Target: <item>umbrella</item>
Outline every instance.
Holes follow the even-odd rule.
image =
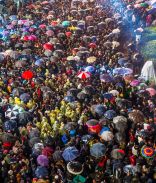
[[[82,164],[76,161],[71,161],[73,162],[69,162],[67,165],[67,168],[68,172],[74,175],[78,175],[82,173],[83,172],[83,168]]]
[[[29,112],[25,111],[21,113],[18,115],[18,124],[22,126],[28,125],[27,124],[27,123],[32,121],[33,119],[33,115]]]
[[[68,122],[68,123],[64,125],[64,129],[68,131],[76,129],[75,128],[76,124],[73,122]]]
[[[86,21],[92,21],[93,20],[93,16],[86,16]]]
[[[90,135],[88,133],[87,135],[83,135],[81,138],[81,141],[86,143],[92,139],[94,138]]]
[[[39,137],[40,136],[40,132],[38,128],[31,128],[29,132],[29,137],[30,139],[35,137]]]
[[[91,156],[98,158],[99,158],[105,155],[106,151],[106,146],[104,144],[100,143],[95,143],[95,145],[94,143],[90,149],[90,152]]]
[[[70,22],[68,21],[63,21],[62,24],[63,27],[69,27],[70,26]]]
[[[111,93],[114,97],[115,95],[115,97],[119,95],[119,92],[116,90],[112,90],[108,93]]]
[[[43,93],[48,92],[50,91],[51,93],[51,91],[50,87],[44,86],[43,87],[42,85],[41,90]]]
[[[125,99],[123,99],[117,98],[116,100],[116,104],[119,108],[123,109],[127,108],[131,106],[131,102]]]
[[[44,65],[42,64],[44,63],[43,59],[39,59],[35,61],[35,65],[38,66]]]
[[[94,63],[96,61],[96,57],[92,56],[93,57],[88,57],[87,60],[88,63]]]
[[[41,141],[40,137],[34,137],[30,139],[29,141],[29,145],[31,148],[35,145],[33,144],[40,143],[41,143]]]
[[[84,100],[89,96],[84,92],[82,91],[77,94],[77,98],[80,100]]]
[[[134,87],[139,85],[140,83],[140,81],[138,80],[135,80],[131,81],[130,85]]]
[[[113,118],[113,123],[116,124],[120,122],[127,123],[127,118],[123,116],[117,116]]]
[[[27,65],[26,61],[16,61],[15,64],[16,67],[21,68],[26,66]]]
[[[16,119],[18,114],[23,112],[24,111],[23,108],[20,107],[15,105],[16,106],[11,106],[10,108],[6,110],[5,115],[6,118],[12,119]]]
[[[144,122],[144,115],[141,111],[137,110],[135,110],[129,113],[129,119],[134,123],[140,123]]]
[[[149,159],[154,157],[155,156],[155,152],[153,148],[152,147],[144,146],[141,148],[141,154],[144,158]]]
[[[35,173],[36,177],[41,179],[42,178],[47,178],[49,173],[46,167],[40,166],[39,165],[35,171]]]
[[[91,76],[89,72],[85,72],[83,71],[78,74],[78,78],[83,79],[91,78],[89,77]]]
[[[113,140],[114,136],[112,132],[108,131],[103,131],[101,132],[100,133],[100,137],[105,141],[109,141]]]
[[[67,95],[69,96],[64,97],[64,100],[67,102],[74,102],[75,101],[75,97],[71,95]]]
[[[84,93],[88,95],[90,95],[94,94],[95,90],[94,89],[91,85],[89,85],[85,86],[85,88],[83,90]]]
[[[47,30],[46,33],[47,36],[50,37],[54,35],[54,32],[51,30]]]
[[[53,153],[53,149],[52,148],[47,146],[48,147],[45,147],[42,151],[42,155],[49,157],[51,157]]]
[[[79,156],[79,152],[76,148],[75,146],[70,146],[72,147],[68,147],[63,151],[62,156],[63,157],[65,161],[72,161],[78,157]]]
[[[109,93],[107,93],[107,92],[103,94],[104,99],[106,99],[111,100],[113,98],[113,94]]]
[[[97,120],[93,119],[92,119],[88,121],[87,120],[86,124],[88,128],[89,132],[94,133],[99,133],[101,129],[101,126]]]
[[[31,99],[31,98],[30,94],[26,93],[24,93],[20,95],[21,102],[22,101],[26,103]]]
[[[103,82],[109,83],[113,82],[113,78],[108,74],[102,74],[104,75],[100,75],[100,79],[102,83]]]
[[[67,90],[67,95],[69,95],[76,96],[78,92],[79,91],[75,88],[71,88],[68,92]]]
[[[124,150],[120,149],[113,149],[111,152],[111,156],[112,158],[117,160],[122,159],[124,158],[125,154]]]
[[[49,162],[48,158],[46,158],[48,157],[44,155],[40,155],[37,157],[37,161],[38,165],[43,166],[48,166]]]
[[[20,87],[16,88],[14,88],[12,92],[12,94],[15,98],[15,96],[20,96],[23,92],[24,94],[24,88]]]
[[[5,122],[4,125],[4,130],[7,131],[14,131],[17,127],[17,122],[14,120],[9,120]]]
[[[32,149],[33,154],[38,156],[39,155],[41,154],[43,149],[44,149],[44,145],[41,143],[35,143]]]
[[[92,66],[88,66],[85,68],[85,72],[93,73],[95,70],[96,69]]]
[[[129,68],[116,68],[113,70],[113,74],[116,75],[124,75],[122,76],[126,75],[129,75],[133,73],[133,70]]]
[[[113,110],[109,110],[105,112],[104,115],[107,119],[111,120],[112,119],[116,116],[116,112]]]
[[[151,96],[155,96],[156,94],[156,90],[153,88],[146,88],[146,91],[148,91],[150,95]]]
[[[11,142],[11,143],[15,142],[16,139],[15,136],[14,136],[10,133],[3,133],[1,137],[1,141],[4,143],[7,142]]]
[[[62,151],[58,150],[56,150],[53,154],[52,156],[54,161],[56,162],[62,160]]]
[[[61,50],[56,50],[53,52],[53,56],[59,57],[59,58],[63,56],[64,54],[65,53]]]
[[[22,73],[22,78],[26,80],[28,80],[32,79],[33,75],[33,72],[29,70],[25,71]]]
[[[43,46],[44,49],[47,50],[51,50],[49,51],[53,50],[54,46],[49,42],[50,43],[45,43]]]
[[[38,38],[34,35],[30,35],[29,37],[28,35],[28,40],[32,41],[36,41],[37,39]]]
[[[102,117],[104,114],[106,110],[106,109],[103,105],[99,104],[97,105],[93,105],[91,108],[92,113],[96,115],[96,114],[100,117]]]

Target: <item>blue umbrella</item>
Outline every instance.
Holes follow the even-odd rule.
[[[100,143],[95,143],[95,145],[94,143],[90,149],[90,154],[95,157],[98,158],[99,158],[105,155],[106,151],[106,146],[104,144]]]
[[[128,68],[116,68],[113,70],[113,74],[116,75],[123,75],[121,76],[132,74],[133,73],[132,69]]]
[[[38,166],[36,170],[35,169],[35,174],[37,178],[48,178],[48,173],[49,175],[47,168],[42,166]]]
[[[105,112],[104,116],[108,119],[110,120],[114,118],[114,116],[115,118],[117,114],[116,113],[114,110],[109,110]]]
[[[95,70],[96,69],[92,66],[87,66],[85,69],[86,73],[87,72],[93,73]]]
[[[9,120],[5,122],[4,125],[4,130],[7,131],[14,131],[17,127],[17,122],[14,120]]]
[[[63,99],[67,102],[74,102],[75,101],[75,97],[71,96],[71,95],[67,96]]]
[[[31,96],[27,93],[22,93],[24,94],[20,95],[20,98],[22,101],[27,103],[31,98]]]
[[[79,152],[76,148],[75,146],[70,146],[72,147],[67,147],[63,152],[62,157],[63,157],[65,161],[72,161],[78,157],[79,156]]]
[[[107,131],[109,131],[111,130],[107,127],[103,127],[100,132],[100,136],[103,132]]]
[[[37,66],[41,66],[43,64],[43,60],[41,59],[39,59],[35,61],[35,65]]]
[[[68,21],[63,21],[62,24],[63,27],[67,27],[70,26],[70,22]]]
[[[103,116],[106,110],[104,106],[100,104],[92,106],[93,112],[94,112],[100,116]]]
[[[113,98],[113,94],[109,93],[104,93],[103,96],[104,98],[109,100]]]
[[[120,66],[124,66],[124,64],[128,61],[124,58],[120,58],[118,61],[118,63]]]

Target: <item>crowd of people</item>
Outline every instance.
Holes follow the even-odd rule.
[[[1,1],[0,30],[0,154],[0,183],[11,183],[110,183],[154,183],[156,179],[156,158],[155,154],[156,146],[156,91],[152,82],[140,77],[140,72],[145,60],[140,53],[141,37],[145,27],[152,25],[155,20],[155,14],[154,1],[116,0],[62,0],[40,1],[17,1],[7,0]]]

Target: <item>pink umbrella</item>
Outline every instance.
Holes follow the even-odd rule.
[[[28,40],[32,41],[36,41],[37,39],[38,38],[34,35],[30,35],[29,37],[28,35]]]
[[[48,156],[43,155],[39,155],[37,158],[37,163],[42,166],[48,166],[49,162],[48,158],[46,157]]]
[[[42,24],[40,25],[39,26],[40,29],[45,29],[46,27],[46,25],[44,24]]]
[[[156,94],[156,90],[153,88],[147,88],[146,91],[148,91],[150,95],[151,96],[155,96]]]
[[[53,36],[54,34],[55,33],[51,30],[47,30],[49,31],[46,31],[46,35],[49,37]]]
[[[138,80],[134,80],[129,84],[134,87],[139,85],[140,83],[140,81]]]
[[[83,71],[78,74],[78,78],[82,79],[86,79],[90,77],[92,75],[88,72]]]

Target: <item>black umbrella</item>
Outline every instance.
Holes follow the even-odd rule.
[[[32,121],[33,119],[33,115],[29,112],[24,111],[24,112],[19,114],[18,117],[18,123],[20,126],[24,126],[28,124],[27,123]]]

